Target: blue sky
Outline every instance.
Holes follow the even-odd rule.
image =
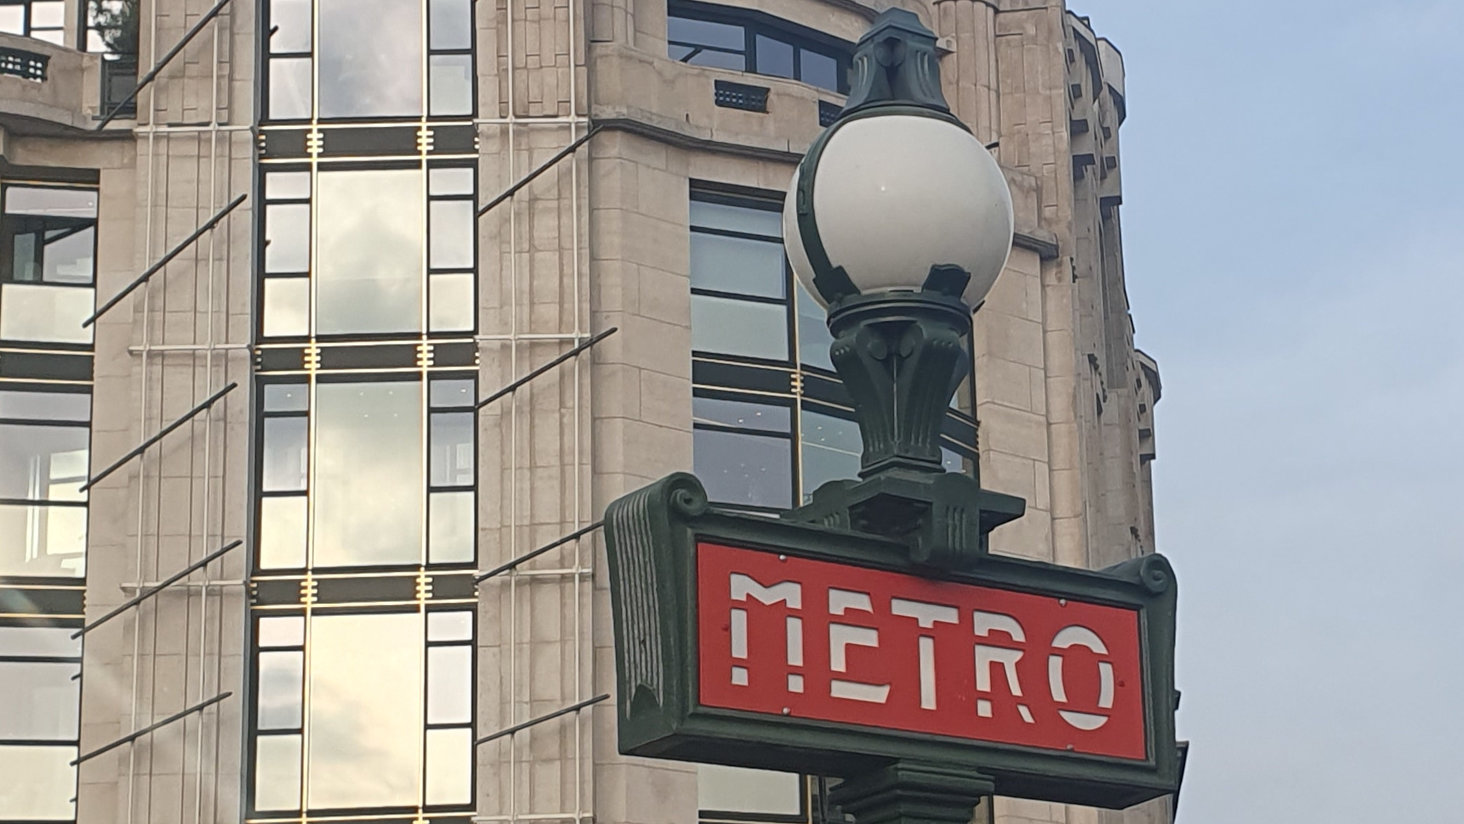
[[[1312,0],[1071,0],[1126,56],[1129,117],[1122,134],[1125,256],[1139,344],[1160,362],[1165,394],[1157,409],[1156,505],[1159,548],[1174,560],[1180,576],[1180,735],[1193,741],[1179,824],[1351,821],[1458,821],[1464,763],[1464,335],[1464,166],[1458,146],[1464,136],[1464,1],[1324,2]]]

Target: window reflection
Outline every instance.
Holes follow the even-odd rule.
[[[415,381],[372,383],[321,383],[316,388],[314,413],[316,418],[314,564],[318,566],[412,563],[420,562],[423,517],[424,459],[422,447],[422,383]]]
[[[316,277],[316,331],[320,334],[403,332],[420,331],[422,310],[423,177],[420,169],[325,171],[318,175],[316,210],[318,252]]]
[[[791,445],[787,438],[697,428],[694,434],[694,471],[704,485],[711,500],[721,503],[767,507],[789,507],[792,499],[791,460]]]
[[[409,33],[422,31],[422,0],[317,0],[319,38],[317,54],[320,95],[319,108],[320,118],[360,118],[416,115],[422,113],[422,39]]]
[[[0,626],[0,816],[7,820],[41,820],[70,819],[74,816],[75,770],[70,763],[77,755],[79,692],[79,642],[69,639],[74,627]]]
[[[813,491],[828,481],[843,479],[857,479],[862,449],[862,440],[858,426],[853,420],[815,412],[804,409],[800,416],[802,487],[805,502],[811,499]]]

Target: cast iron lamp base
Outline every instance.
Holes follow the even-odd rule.
[[[901,760],[870,774],[851,777],[832,790],[829,801],[861,824],[970,824],[973,810],[983,797],[994,793],[994,782],[990,777],[961,768]]]
[[[1020,517],[1026,508],[1024,499],[983,489],[972,476],[944,472],[940,444],[941,427],[952,396],[961,382],[969,356],[963,340],[971,330],[971,311],[958,297],[965,273],[936,271],[925,290],[850,296],[830,307],[831,360],[852,397],[863,440],[860,480],[831,481],[815,491],[810,503],[784,514],[787,519],[886,536],[906,544],[915,563],[942,569],[968,568],[987,553],[987,534],[994,528]]]

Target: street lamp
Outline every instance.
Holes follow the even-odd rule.
[[[786,517],[893,537],[906,543],[915,562],[947,569],[967,566],[987,551],[986,533],[1023,513],[1023,500],[980,489],[977,479],[942,470],[940,430],[952,396],[969,370],[971,319],[1003,268],[1011,248],[1013,221],[1011,198],[1001,170],[989,152],[950,110],[941,92],[935,36],[909,11],[892,9],[882,13],[856,47],[848,105],[812,146],[793,176],[783,215],[785,246],[794,271],[811,294],[829,311],[832,362],[852,397],[863,440],[860,481],[833,481],[814,492],[811,502]]]

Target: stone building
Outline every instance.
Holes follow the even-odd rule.
[[[852,45],[887,0],[477,0],[0,0],[0,732],[0,821],[157,822],[562,822],[827,821],[822,779],[623,758],[616,754],[612,703],[591,700],[613,689],[611,633],[597,520],[608,500],[670,472],[694,467],[720,502],[755,512],[790,506],[820,483],[857,469],[858,435],[828,359],[822,316],[783,263],[776,210],[797,158],[840,107]],[[1158,368],[1133,346],[1121,250],[1119,132],[1126,106],[1121,55],[1060,0],[898,0],[940,35],[947,99],[1007,170],[1018,226],[1011,262],[976,321],[973,377],[947,419],[947,464],[1028,501],[1027,516],[994,534],[994,550],[1078,566],[1103,566],[1154,548],[1150,478]],[[999,798],[977,814],[999,822],[1168,822],[1168,801],[1117,814]]]

